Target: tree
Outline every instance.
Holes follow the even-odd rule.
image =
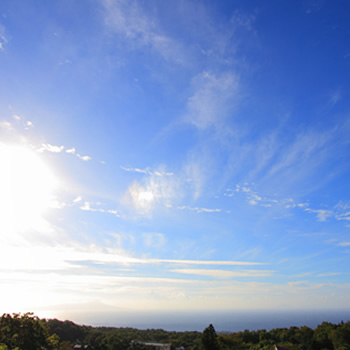
[[[334,347],[335,350],[350,350],[350,322],[344,323],[343,322],[339,325],[338,325],[337,329],[332,332],[331,336]]]
[[[10,314],[4,314],[0,319],[0,343],[3,349],[34,350],[43,348],[50,349],[58,349],[58,339],[57,335],[49,336],[45,323],[31,313],[19,314],[14,313],[12,317]]]
[[[322,322],[315,330],[313,335],[313,339],[312,348],[315,350],[333,350],[334,348],[333,344],[331,340],[331,336],[336,327],[334,324],[327,322]]]
[[[201,339],[202,344],[202,348],[205,350],[217,350],[220,348],[219,346],[217,334],[213,325],[211,324],[203,331]]]

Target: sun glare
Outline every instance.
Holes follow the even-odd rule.
[[[0,212],[2,217],[0,221],[0,229],[5,235],[38,229],[43,220],[42,216],[45,210],[49,207],[53,191],[57,184],[56,179],[48,167],[36,152],[26,147],[0,144],[0,165],[1,169],[0,176]]]

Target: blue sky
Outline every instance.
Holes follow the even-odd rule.
[[[350,191],[349,161],[350,106],[349,102],[350,42],[349,5],[347,1],[128,1],[106,0],[82,1],[5,1],[0,6],[0,157],[2,172],[0,179],[1,251],[0,277],[2,292],[0,312],[33,311],[40,315],[93,322],[93,313],[148,311],[276,310],[297,309],[339,310],[350,308]]]

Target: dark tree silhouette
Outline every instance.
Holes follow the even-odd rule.
[[[201,339],[203,349],[206,350],[215,350],[219,349],[219,346],[217,334],[213,325],[211,324],[203,331]]]

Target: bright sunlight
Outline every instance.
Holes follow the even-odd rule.
[[[24,146],[19,146],[0,144],[0,166],[2,170],[0,174],[0,210],[2,217],[0,221],[0,229],[5,235],[9,235],[40,229],[43,221],[42,216],[45,210],[49,207],[53,191],[57,184],[57,182],[52,172],[36,152]]]

